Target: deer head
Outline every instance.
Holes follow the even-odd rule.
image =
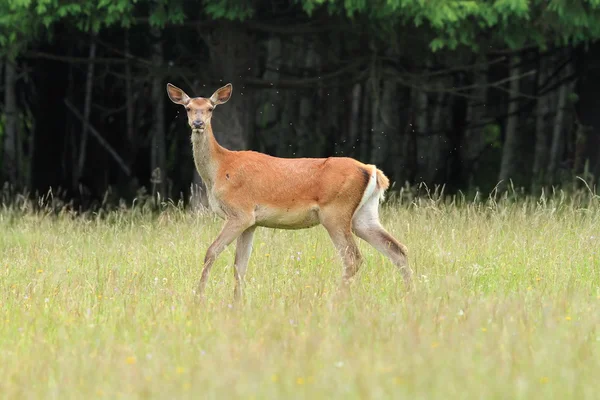
[[[225,103],[230,99],[232,92],[232,85],[229,83],[214,92],[210,98],[197,97],[191,98],[181,89],[169,83],[167,85],[167,92],[170,99],[173,103],[184,106],[188,117],[188,123],[193,132],[198,133],[204,132],[205,128],[210,125],[213,111],[216,106]]]

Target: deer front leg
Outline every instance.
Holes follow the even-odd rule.
[[[244,280],[249,260],[252,250],[252,246],[253,238],[256,227],[252,226],[244,231],[237,239],[235,260],[234,265],[235,286],[234,293],[234,301],[239,301],[242,296],[243,288],[245,283]]]
[[[237,219],[228,219],[225,223],[220,233],[214,241],[209,247],[206,253],[204,261],[204,265],[201,278],[198,285],[198,296],[203,297],[205,288],[212,265],[221,252],[247,229],[254,224],[248,220],[236,218]]]

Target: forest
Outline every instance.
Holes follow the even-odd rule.
[[[21,197],[58,196],[82,209],[143,198],[179,201],[202,200],[202,182],[195,171],[191,152],[190,131],[181,109],[169,101],[165,89],[168,81],[194,96],[208,96],[226,83],[233,83],[233,98],[214,113],[213,124],[218,142],[231,150],[251,149],[282,157],[316,157],[347,156],[378,165],[391,179],[393,192],[413,193],[425,187],[451,193],[485,194],[511,189],[533,194],[588,185],[593,191],[600,181],[600,119],[596,111],[596,94],[600,88],[600,0],[343,0],[3,0],[0,4],[0,150],[2,203]]]

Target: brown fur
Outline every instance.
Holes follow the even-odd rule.
[[[289,229],[300,229],[322,224],[328,232],[345,264],[344,281],[355,274],[361,262],[361,257],[352,235],[353,218],[369,184],[373,167],[348,157],[312,158],[280,158],[253,151],[231,151],[220,146],[215,139],[211,124],[212,113],[215,106],[228,102],[233,88],[229,84],[219,89],[209,98],[190,98],[180,89],[168,83],[167,90],[170,100],[186,108],[189,126],[193,128],[191,138],[195,165],[207,188],[210,208],[226,221],[222,231],[208,249],[199,286],[199,294],[203,293],[214,260],[225,247],[237,238],[237,247],[235,260],[236,282],[235,298],[239,298],[250,252],[255,226]],[[377,193],[382,194],[389,186],[389,180],[380,170],[376,170],[376,190],[372,185],[368,196]],[[395,247],[392,251],[398,252],[402,245],[389,235],[385,242]]]
[[[351,158],[330,158],[326,164],[322,159],[303,158],[291,159],[278,158],[252,151],[226,151],[221,157],[217,171],[217,178],[214,188],[215,194],[221,200],[233,204],[250,212],[258,205],[289,209],[307,209],[311,207],[324,208],[333,205],[348,207],[354,211],[360,201],[367,184],[359,168],[365,165]],[[224,179],[228,173],[230,179]],[[270,179],[263,179],[266,175]]]

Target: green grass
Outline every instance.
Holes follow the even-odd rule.
[[[364,242],[359,243],[366,262],[354,281],[348,299],[337,295],[342,267],[323,228],[298,231],[257,229],[247,278],[246,301],[241,308],[232,308],[234,247],[229,247],[217,260],[208,283],[205,304],[197,305],[192,292],[200,275],[203,254],[222,224],[214,217],[170,208],[156,218],[129,211],[113,212],[101,218],[0,211],[0,397],[9,399],[156,398],[255,398],[355,398],[468,399],[596,398],[600,388],[600,203],[592,197],[584,203],[566,199],[454,205],[438,201],[417,200],[411,206],[384,207],[382,220],[390,232],[407,245],[416,283],[416,291],[407,295],[400,275],[389,262]]]

